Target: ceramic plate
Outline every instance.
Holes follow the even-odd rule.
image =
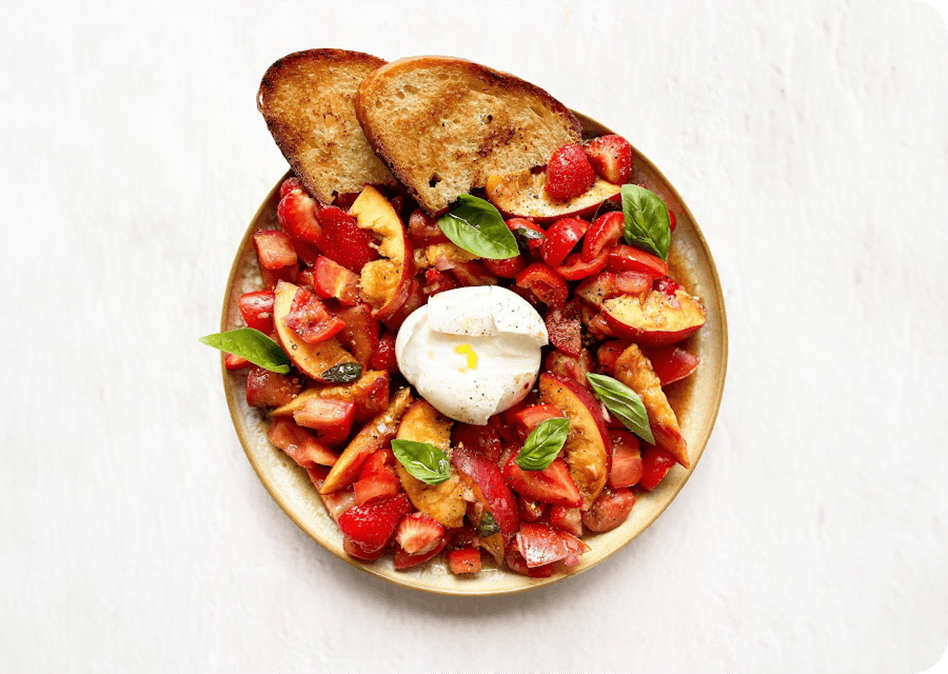
[[[636,502],[626,523],[609,532],[583,537],[591,550],[580,557],[580,562],[569,574],[536,580],[489,566],[493,561],[484,555],[484,569],[475,577],[459,577],[450,573],[442,556],[419,568],[396,572],[390,555],[370,564],[351,559],[343,550],[341,532],[326,511],[306,472],[266,439],[267,420],[259,410],[248,407],[245,397],[245,373],[224,371],[224,387],[234,426],[251,465],[272,497],[293,521],[324,548],[347,563],[399,585],[428,592],[453,595],[491,595],[520,592],[569,578],[599,563],[631,542],[663,512],[687,482],[690,473],[677,464],[654,491],[636,494]],[[678,218],[669,258],[669,273],[703,301],[707,310],[707,324],[682,345],[701,359],[697,371],[687,379],[669,386],[666,392],[678,417],[695,471],[711,433],[722,396],[727,362],[727,329],[721,286],[710,251],[688,208],[674,188],[648,159],[633,148],[633,179],[659,195]],[[279,200],[279,187],[286,175],[271,190],[248,227],[233,264],[224,301],[221,331],[243,326],[238,309],[239,295],[262,287],[251,237],[256,230],[277,228],[276,211]],[[579,113],[586,138],[612,132]],[[623,563],[621,557],[611,563]]]

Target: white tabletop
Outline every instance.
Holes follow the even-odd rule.
[[[2,241],[0,245],[0,399],[5,409],[0,432],[0,671],[548,671],[921,672],[936,664],[948,643],[948,426],[945,422],[948,316],[948,29],[936,9],[906,0],[831,2],[434,3],[86,3],[49,10],[8,7],[0,33]],[[290,52],[324,45],[366,51],[387,59],[426,53],[459,55],[517,74],[624,135],[662,169],[686,200],[711,246],[725,291],[730,335],[728,378],[716,428],[693,478],[661,519],[622,552],[575,578],[527,594],[479,600],[431,596],[391,586],[338,561],[299,530],[268,496],[241,450],[224,401],[218,355],[196,340],[218,328],[224,285],[236,247],[259,202],[287,168],[254,105],[259,78],[271,62]]]

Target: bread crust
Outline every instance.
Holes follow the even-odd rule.
[[[360,191],[365,184],[395,185],[396,181],[376,155],[367,141],[355,115],[354,100],[358,86],[364,77],[386,63],[383,59],[365,53],[336,49],[315,49],[290,54],[272,63],[262,78],[257,97],[257,105],[278,147],[307,190],[321,203],[330,204],[338,194]]]
[[[443,210],[458,196],[485,185],[488,175],[513,172],[545,165],[553,151],[564,144],[581,142],[581,124],[568,108],[539,87],[507,73],[463,59],[439,56],[407,57],[378,67],[360,83],[355,101],[355,113],[370,145],[415,199],[431,216]]]

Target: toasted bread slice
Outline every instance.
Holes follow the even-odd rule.
[[[401,59],[380,67],[361,82],[355,104],[356,114],[370,144],[416,200],[431,216],[441,211],[462,194],[485,185],[488,175],[518,171],[546,164],[554,150],[567,143],[581,142],[581,124],[569,109],[540,88],[508,74],[458,58],[427,56]]]
[[[353,104],[357,88],[366,75],[385,64],[383,60],[364,53],[332,49],[318,49],[291,54],[277,61],[266,71],[259,88],[257,104],[277,145],[308,191],[320,202],[329,205],[338,194],[361,191],[365,184],[395,185],[396,181],[370,147],[356,118]]]

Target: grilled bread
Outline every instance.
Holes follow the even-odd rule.
[[[358,86],[365,76],[386,63],[382,60],[364,53],[333,49],[318,49],[291,54],[277,61],[266,71],[259,88],[257,104],[277,145],[308,191],[320,202],[329,205],[338,194],[360,191],[365,184],[394,185],[396,181],[370,147],[356,118],[353,103]]]
[[[565,144],[581,141],[581,125],[569,109],[538,87],[505,73],[458,58],[423,56],[402,59],[380,67],[361,81],[355,103],[356,115],[371,146],[429,215],[437,214],[463,194],[484,186],[489,175],[515,172],[546,164],[553,151]]]

